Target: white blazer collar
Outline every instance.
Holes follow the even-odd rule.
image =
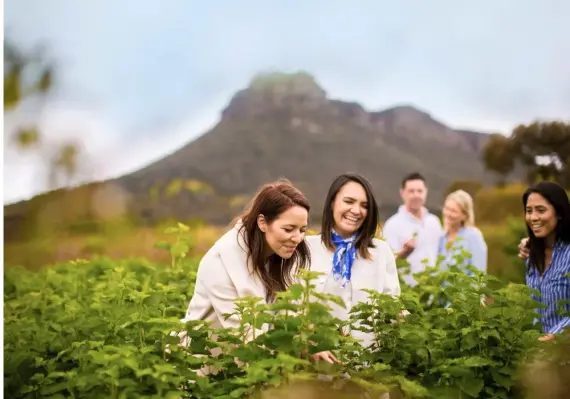
[[[240,219],[236,224],[219,242],[220,245],[219,252],[221,260],[237,291],[239,297],[248,296],[256,296],[265,299],[266,295],[266,291],[260,279],[254,274],[250,262],[247,261],[247,248],[243,234],[239,230],[243,225]]]

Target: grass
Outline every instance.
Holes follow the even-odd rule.
[[[154,228],[146,227],[130,227],[125,226],[114,229],[105,229],[101,232],[84,234],[63,234],[40,237],[29,241],[6,242],[4,247],[5,257],[5,265],[10,266],[21,266],[31,270],[38,270],[48,265],[80,258],[88,258],[95,255],[103,255],[113,259],[138,258],[145,258],[153,262],[169,263],[169,255],[164,251],[155,247],[156,242],[171,240],[169,236],[164,234],[165,224]],[[491,274],[508,280],[521,282],[521,271],[508,255],[504,253],[503,248],[510,241],[508,226],[504,223],[497,225],[487,223],[479,226],[483,233],[487,243],[489,252],[489,262],[488,269]],[[193,245],[189,257],[201,257],[210,247],[225,231],[226,226],[212,226],[197,224],[191,228]],[[317,230],[311,229],[308,233],[315,234]]]
[[[137,258],[145,258],[154,262],[166,263],[170,262],[170,256],[164,251],[155,247],[156,242],[169,240],[172,238],[164,233],[164,227],[149,228],[145,227],[128,229],[113,233],[108,232],[79,235],[57,235],[42,237],[27,241],[7,242],[4,247],[5,259],[5,266],[21,266],[31,270],[38,270],[48,265],[80,258],[86,258],[96,255],[104,255],[112,259]],[[208,226],[198,226],[191,229],[194,245],[189,256],[199,256],[205,253],[208,249],[224,232],[224,227]]]

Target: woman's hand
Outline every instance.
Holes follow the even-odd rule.
[[[518,246],[519,253],[518,254],[519,258],[523,259],[527,259],[530,255],[530,251],[528,247],[528,238],[529,237],[521,239],[521,240]]]
[[[342,363],[329,351],[322,351],[311,355],[312,359],[316,361],[323,360],[327,361],[327,362],[332,364],[337,363]]]
[[[539,337],[538,340],[544,342],[554,340],[557,338],[552,334],[546,334],[546,335]]]

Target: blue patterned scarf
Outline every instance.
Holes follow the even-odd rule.
[[[354,234],[351,238],[345,239],[332,230],[331,234],[332,238],[332,243],[336,246],[333,258],[333,276],[336,281],[341,281],[341,287],[344,288],[351,278],[352,267],[356,256],[356,249],[354,244],[357,234]]]

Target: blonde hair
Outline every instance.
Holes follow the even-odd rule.
[[[464,226],[475,226],[475,221],[473,200],[470,194],[463,190],[456,190],[448,195],[445,200],[446,201],[450,200],[456,203],[465,217],[465,221],[461,224]],[[448,225],[444,226],[446,231],[448,231]]]

